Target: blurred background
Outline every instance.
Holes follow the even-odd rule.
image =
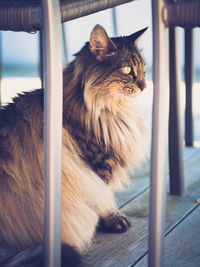
[[[97,24],[101,24],[106,30],[109,36],[121,36],[130,34],[145,27],[149,27],[138,44],[146,61],[147,77],[147,90],[144,91],[143,101],[144,111],[147,121],[150,125],[151,119],[152,95],[152,42],[151,19],[151,0],[137,0],[130,3],[116,7],[116,8],[100,12],[78,19],[64,23],[62,27],[63,37],[63,66],[73,59],[73,54],[79,51],[85,42],[89,40],[90,33],[93,27]],[[9,32],[0,32],[0,58],[2,70],[1,76],[1,102],[3,105],[11,101],[14,96],[19,92],[32,90],[41,87],[39,66],[40,56],[40,42],[39,33],[18,33],[7,31]],[[200,95],[200,29],[194,29],[194,64],[195,72],[194,79],[195,81],[193,91],[194,105],[193,109],[195,119],[194,128],[194,140],[200,139],[200,104],[199,106]],[[185,89],[183,81],[184,67],[184,33],[182,29],[179,29],[181,75],[182,79],[181,86],[181,97],[182,119],[184,124]]]

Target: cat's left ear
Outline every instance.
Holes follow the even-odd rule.
[[[149,27],[147,27],[143,29],[138,31],[127,37],[130,41],[134,43],[138,41],[139,38],[140,40],[140,38],[143,34],[148,28]]]
[[[112,40],[111,40],[102,26],[98,25],[96,25],[93,29],[90,36],[89,47],[91,53],[95,56],[97,60],[102,61],[103,61],[111,57],[115,54],[116,49],[115,45]]]

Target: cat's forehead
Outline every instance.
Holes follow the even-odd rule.
[[[139,65],[144,64],[144,62],[140,52],[136,45],[132,42],[131,42],[125,37],[114,37],[116,38],[112,38],[112,40],[115,44],[118,51],[118,55],[116,59],[120,65],[125,65],[128,63],[132,65]]]
[[[114,42],[114,43],[117,48],[118,49],[122,50],[126,49],[130,50],[134,49],[134,44],[127,39],[129,38],[123,37],[114,37],[110,39]]]

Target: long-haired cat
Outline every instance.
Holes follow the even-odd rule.
[[[115,232],[125,232],[130,225],[127,219],[119,212],[114,199],[114,191],[121,188],[128,180],[127,171],[131,170],[140,163],[144,155],[144,143],[145,127],[137,106],[137,96],[145,87],[145,70],[144,61],[138,48],[136,42],[146,29],[140,31],[126,37],[109,38],[105,30],[100,25],[96,25],[90,34],[90,40],[75,56],[75,60],[68,64],[63,73],[63,138],[62,195],[62,241],[63,245],[62,256],[62,266],[81,266],[81,260],[80,255],[90,243],[96,228],[106,231]],[[13,102],[2,108],[0,112],[0,246],[18,252],[25,249],[29,252],[38,246],[40,248],[38,253],[42,252],[43,230],[43,90],[39,89],[32,92],[22,94],[15,98]],[[37,255],[33,266],[43,266],[42,256]],[[17,264],[11,266],[21,266],[17,260],[25,254],[19,253],[15,258]],[[5,267],[14,262],[13,258],[4,263]]]

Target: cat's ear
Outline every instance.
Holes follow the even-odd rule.
[[[106,32],[102,26],[98,25],[96,25],[93,29],[90,36],[89,47],[89,48],[91,52],[96,58],[97,60],[102,61],[103,61],[114,55],[116,50],[115,44],[113,42],[108,36]]]
[[[148,28],[149,27],[147,27],[143,29],[138,31],[127,37],[132,43],[136,43]]]

